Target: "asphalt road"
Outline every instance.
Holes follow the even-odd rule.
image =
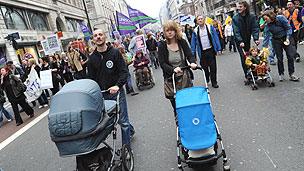
[[[304,146],[304,109],[303,105],[304,97],[304,62],[296,64],[297,75],[301,77],[302,81],[297,83],[288,81],[278,82],[278,76],[276,66],[272,68],[272,74],[277,86],[272,88],[262,86],[256,91],[252,91],[249,86],[244,86],[242,73],[238,54],[227,52],[223,55],[218,56],[218,78],[220,89],[211,89],[211,95],[213,110],[221,130],[232,171],[304,171],[304,166],[303,162]],[[159,69],[153,72],[156,78],[156,86],[152,89],[143,91],[135,97],[128,96],[129,113],[130,119],[136,130],[136,134],[132,144],[135,156],[135,171],[164,171],[177,170],[176,149],[176,129],[172,110],[169,101],[163,96],[163,84],[161,70]],[[59,170],[70,171],[75,169],[75,158],[60,158],[54,143],[50,140],[46,117],[37,124],[10,144],[0,152],[0,167],[5,171],[54,171]],[[215,171],[222,170],[222,160],[212,168],[202,169],[208,171]],[[195,73],[196,83],[200,83],[201,73]],[[304,47],[300,46],[300,54],[304,53]]]

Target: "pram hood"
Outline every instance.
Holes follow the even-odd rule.
[[[106,129],[111,119],[104,112],[104,102],[102,94],[98,84],[95,81],[87,79],[82,79],[71,82],[67,84],[52,98],[51,102],[50,111],[48,117],[50,134],[51,138],[56,144],[61,156],[67,155],[82,154],[92,151],[98,147],[102,140],[104,140],[110,131]],[[97,133],[96,130],[103,130]]]
[[[217,135],[216,129],[214,121],[214,117],[212,111],[208,94],[207,89],[203,87],[189,87],[191,88],[186,88],[176,92],[176,104],[178,123],[179,129],[179,133],[182,145],[186,148],[190,150],[198,150],[205,149],[211,147],[216,143]]]

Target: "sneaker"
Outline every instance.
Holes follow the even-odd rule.
[[[38,108],[40,109],[44,107],[42,106],[41,104]]]
[[[13,120],[11,119],[6,120],[9,122],[10,122]]]
[[[135,130],[133,130],[132,132],[131,130],[130,140],[132,140],[133,139],[135,134]]]
[[[298,55],[295,60],[297,63],[300,62],[300,57]]]
[[[300,41],[299,44],[302,45],[304,44],[304,41]]]
[[[284,75],[279,75],[279,80],[280,82],[284,81]]]
[[[274,61],[270,61],[270,65],[276,65],[276,62]]]
[[[46,107],[50,106],[47,104],[42,105],[45,107]]]
[[[295,81],[296,82],[300,80],[300,78],[292,74],[290,76],[290,81]]]
[[[131,95],[132,96],[138,95],[140,93],[136,92],[132,92]]]
[[[213,84],[212,87],[215,88],[219,88],[218,84]]]

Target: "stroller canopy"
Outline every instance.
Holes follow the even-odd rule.
[[[199,150],[209,148],[213,146],[216,143],[217,135],[214,119],[207,90],[203,87],[192,87],[186,88],[181,90],[176,93],[176,104],[179,132],[181,140],[182,145],[189,150]]]
[[[49,115],[48,114],[50,136],[54,142],[55,142],[60,153],[60,155],[71,155],[75,154],[84,153],[94,150],[100,143],[100,141],[105,137],[93,137],[98,136],[102,135],[100,134],[92,136],[89,134],[97,129],[96,128],[103,119],[104,121],[104,103],[102,94],[98,84],[95,81],[87,79],[82,79],[71,82],[67,84],[53,97],[52,97]],[[87,135],[91,136],[88,138],[83,138]]]

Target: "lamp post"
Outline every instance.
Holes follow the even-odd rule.
[[[85,0],[81,0],[83,1],[84,8],[88,22],[88,26],[91,32],[93,31],[91,25],[88,12],[87,9],[86,3]]]

